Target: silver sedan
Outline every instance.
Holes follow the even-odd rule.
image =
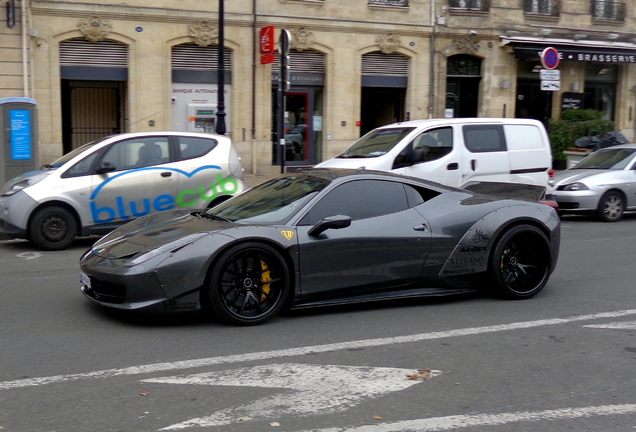
[[[608,222],[614,222],[620,220],[625,210],[636,210],[636,144],[623,144],[599,150],[589,155],[572,168],[555,173],[553,186],[550,192],[552,196],[558,203],[560,213],[587,213],[596,214],[599,219]]]

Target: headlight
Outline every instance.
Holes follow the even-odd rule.
[[[30,179],[24,179],[11,184],[11,183],[6,186],[2,191],[1,196],[9,196],[14,194],[21,190],[26,188],[30,186],[35,183]]]
[[[166,252],[174,252],[188,245],[209,234],[209,233],[204,232],[187,236],[178,240],[174,241],[142,254],[127,263],[126,266],[131,267],[145,262]]]
[[[589,190],[589,188],[584,184],[580,182],[576,182],[576,183],[569,184],[563,187],[564,192],[565,191],[574,191]]]

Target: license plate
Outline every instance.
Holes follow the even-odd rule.
[[[91,282],[89,277],[85,274],[81,272],[80,271],[79,277],[80,275],[80,281],[82,285],[82,289],[88,291],[92,290],[91,289]]]

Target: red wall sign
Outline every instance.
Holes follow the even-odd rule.
[[[261,28],[260,33],[260,54],[270,54],[276,52],[275,33],[275,26],[269,26]]]

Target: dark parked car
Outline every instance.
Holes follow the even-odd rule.
[[[85,295],[105,306],[124,309],[158,308],[163,310],[202,309],[234,324],[245,325],[263,323],[284,307],[297,308],[395,298],[451,294],[493,289],[502,296],[515,299],[529,298],[541,291],[556,265],[560,241],[560,222],[555,209],[537,202],[494,197],[408,177],[374,171],[313,169],[284,175],[266,182],[209,210],[162,212],[135,220],[105,236],[81,257],[81,288]]]

